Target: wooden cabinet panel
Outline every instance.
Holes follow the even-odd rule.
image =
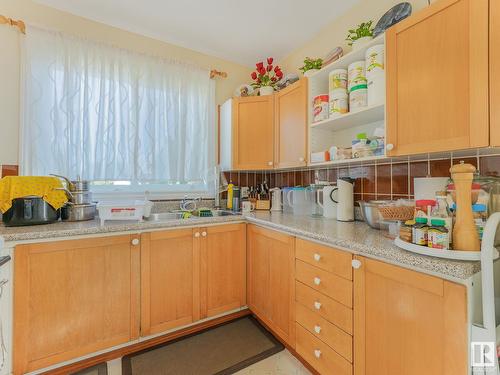
[[[488,146],[489,142],[488,85],[488,0],[441,0],[390,28],[386,33],[387,87],[387,144],[394,144],[393,150],[387,153],[391,156],[454,150]]]
[[[199,287],[200,253],[199,246],[195,246],[193,239],[193,229],[180,229],[142,234],[141,263],[141,335],[145,336],[161,332],[199,320],[200,316]]]
[[[229,311],[242,307],[246,304],[246,224],[232,224],[203,228],[199,230],[203,235],[198,238],[201,243],[201,291],[201,318],[211,317]]]
[[[354,271],[354,326],[355,338],[354,343],[355,375],[389,375],[394,374],[417,375],[456,375],[468,373],[468,340],[466,290],[464,286],[373,260],[357,257],[361,262],[361,267]]]
[[[490,146],[500,146],[500,1],[490,1],[490,40],[489,38],[490,48]]]
[[[14,295],[14,374],[21,374],[127,342],[138,337],[139,331],[139,273],[140,261],[139,246],[131,246],[132,235],[20,245],[15,248]]]
[[[307,98],[308,94],[307,85],[307,77],[276,93],[275,102],[275,166],[279,168],[296,167],[305,166],[307,162],[307,110]]]
[[[233,99],[232,117],[233,133],[233,166],[235,170],[258,170],[273,169],[274,162],[274,95],[261,96],[238,98]]]
[[[261,228],[253,225],[249,225],[247,241],[248,304],[251,310],[261,319],[280,337],[291,346],[294,346],[295,317],[294,300],[294,260],[295,254],[294,237]]]
[[[350,253],[322,245],[313,242],[300,239],[296,239],[296,258],[302,261],[352,281],[352,265],[351,267],[352,256]]]

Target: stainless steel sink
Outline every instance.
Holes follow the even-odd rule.
[[[241,215],[241,213],[227,210],[212,210],[212,213],[214,217],[227,216],[234,216]]]
[[[181,212],[165,212],[161,213],[155,213],[151,214],[148,218],[144,219],[147,221],[161,221],[174,220],[178,220],[183,218],[183,213]]]

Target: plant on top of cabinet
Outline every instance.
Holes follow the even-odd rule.
[[[251,77],[254,81],[251,85],[255,88],[259,88],[260,95],[271,95],[274,91],[275,86],[278,81],[283,78],[283,73],[278,65],[273,66],[273,58],[269,57],[267,60],[267,66],[264,66],[264,62],[258,62],[256,65],[256,71],[251,73]]]
[[[357,49],[367,42],[373,38],[373,26],[372,28],[373,21],[369,20],[371,21],[364,22],[358,25],[357,29],[352,29],[348,30],[348,34],[346,40],[349,45],[353,47],[353,49]]]
[[[299,69],[306,77],[315,72],[322,68],[323,63],[323,59],[320,58],[314,59],[307,57],[306,57],[304,61],[304,65],[300,68]]]

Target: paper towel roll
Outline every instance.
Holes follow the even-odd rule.
[[[446,186],[449,179],[448,177],[426,177],[422,178],[414,178],[414,188],[415,200],[426,200],[430,199],[434,200],[436,195],[436,191],[442,191],[446,189]]]

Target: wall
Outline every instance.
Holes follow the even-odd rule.
[[[356,26],[362,22],[373,20],[375,25],[382,15],[393,6],[401,2],[400,0],[362,0],[339,18],[324,28],[314,37],[304,45],[298,48],[280,61],[280,65],[285,72],[298,72],[298,68],[302,66],[305,57],[324,57],[333,49],[338,46],[344,47],[344,53],[350,52],[350,48],[345,40],[348,30]],[[427,0],[406,0],[412,4],[413,13],[429,5]]]
[[[0,0],[0,14],[11,18],[24,20],[28,24],[58,30],[142,53],[191,62],[201,66],[227,72],[229,78],[216,80],[216,100],[219,105],[230,97],[238,85],[249,80],[250,69],[244,66],[156,40],[131,33],[38,4],[30,0]],[[19,40],[22,36],[15,28],[0,24],[0,81],[2,85],[0,92],[0,164],[17,164],[18,160],[19,99],[19,63],[20,59]]]

